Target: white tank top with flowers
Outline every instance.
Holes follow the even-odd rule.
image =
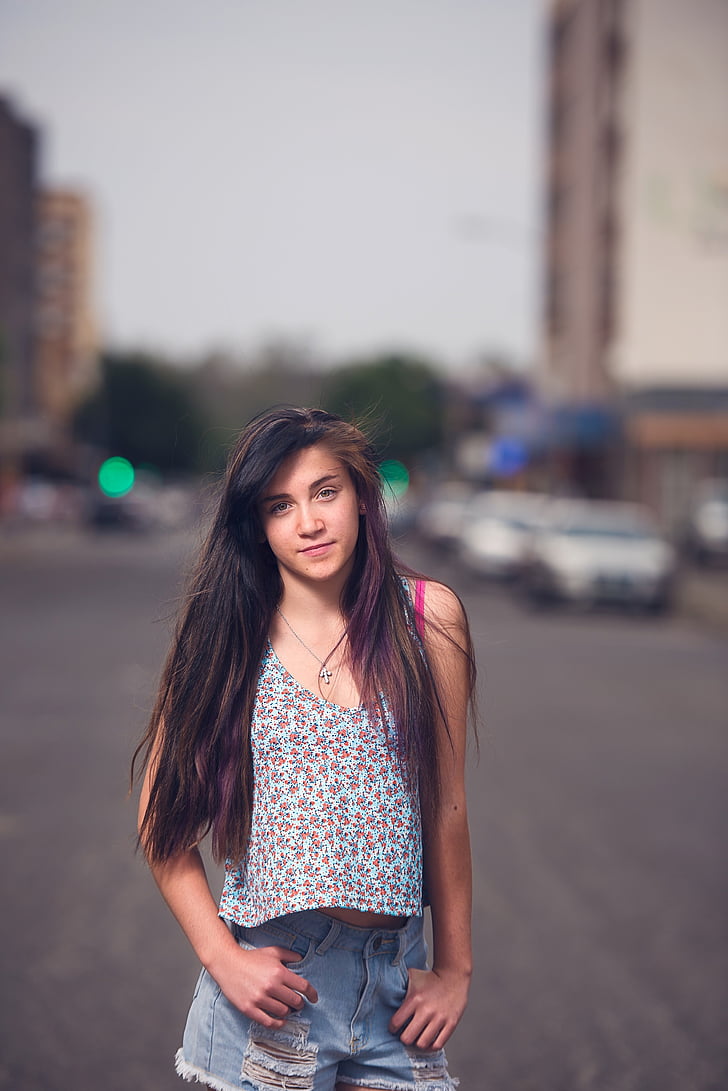
[[[411,797],[379,717],[361,707],[352,709],[332,704],[305,688],[283,667],[269,642],[262,660],[251,728],[254,776],[254,797],[250,840],[244,865],[228,860],[219,910],[221,917],[249,927],[291,912],[327,906],[402,916],[422,914],[422,840],[419,807]]]

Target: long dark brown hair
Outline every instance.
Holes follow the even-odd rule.
[[[397,561],[392,552],[375,450],[359,428],[320,409],[274,408],[252,420],[239,437],[230,454],[216,513],[192,576],[161,679],[158,696],[145,733],[132,758],[132,779],[139,756],[150,768],[150,798],[140,829],[140,843],[150,862],[163,862],[195,845],[210,831],[214,858],[243,860],[249,838],[253,793],[250,729],[260,665],[274,611],[282,596],[282,583],[275,558],[263,535],[258,509],[259,498],[285,458],[322,441],[348,470],[363,508],[352,571],[342,593],[341,610],[346,621],[349,662],[364,704],[389,724],[392,744],[413,795],[418,794],[424,818],[435,813],[439,797],[437,722],[443,711],[423,645],[416,634],[411,601],[401,576],[417,574]],[[468,634],[465,654],[472,696],[476,671]],[[380,702],[386,694],[387,715]]]

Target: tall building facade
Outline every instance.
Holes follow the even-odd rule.
[[[33,383],[35,280],[36,196],[39,135],[36,129],[18,114],[9,100],[0,97],[0,444],[6,449],[15,444],[10,435],[17,433],[17,421],[30,419],[34,409]]]
[[[694,478],[728,471],[728,354],[728,4],[723,0],[554,0],[550,15],[544,341],[541,368],[542,387],[553,400],[577,403],[619,403],[626,408],[629,489],[675,519]]]
[[[620,161],[619,89],[625,50],[621,18],[623,4],[593,0],[565,0],[554,5],[550,25],[550,56],[548,98],[547,230],[544,382],[548,391],[558,397],[585,402],[602,400],[612,394],[613,384],[606,355],[615,327],[617,193]]]
[[[76,455],[71,438],[71,420],[75,407],[96,378],[98,348],[92,305],[92,234],[90,208],[86,197],[74,192],[41,189],[39,179],[40,132],[22,117],[9,100],[0,97],[0,509],[26,471],[74,473]]]
[[[38,405],[45,416],[62,426],[66,425],[76,405],[96,380],[98,349],[92,298],[93,271],[92,266],[93,241],[91,212],[88,200],[79,192],[46,188],[37,195],[37,306],[35,372],[35,388]]]

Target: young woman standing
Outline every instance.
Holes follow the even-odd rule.
[[[166,665],[149,727],[139,748],[145,767],[139,810],[139,838],[158,886],[203,965],[177,1060],[178,1074],[222,1091],[342,1091],[350,1087],[396,1091],[446,1091],[454,1086],[443,1050],[466,1005],[470,976],[470,862],[464,784],[466,722],[474,684],[474,663],[466,619],[455,593],[400,566],[392,555],[374,452],[359,429],[321,410],[274,409],[248,424],[232,452],[217,513],[198,563]],[[215,857],[227,861],[220,906],[212,898],[198,844],[209,832]],[[431,907],[433,949],[428,969],[422,927],[424,904]]]

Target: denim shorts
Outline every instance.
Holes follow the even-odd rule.
[[[426,1051],[406,1046],[387,1028],[390,1019],[405,997],[409,968],[427,968],[422,917],[412,917],[399,929],[372,929],[350,926],[314,909],[290,914],[253,928],[230,926],[242,947],[284,946],[301,955],[301,961],[289,963],[289,968],[305,977],[316,988],[319,999],[315,1004],[304,998],[304,1008],[290,1013],[282,1028],[267,1029],[244,1015],[228,1001],[210,975],[203,969],[196,987],[176,1065],[178,1075],[223,1091],[279,1091],[289,1088],[298,1091],[333,1091],[336,1083],[395,1091],[451,1091],[458,1083],[449,1076],[444,1051]]]

